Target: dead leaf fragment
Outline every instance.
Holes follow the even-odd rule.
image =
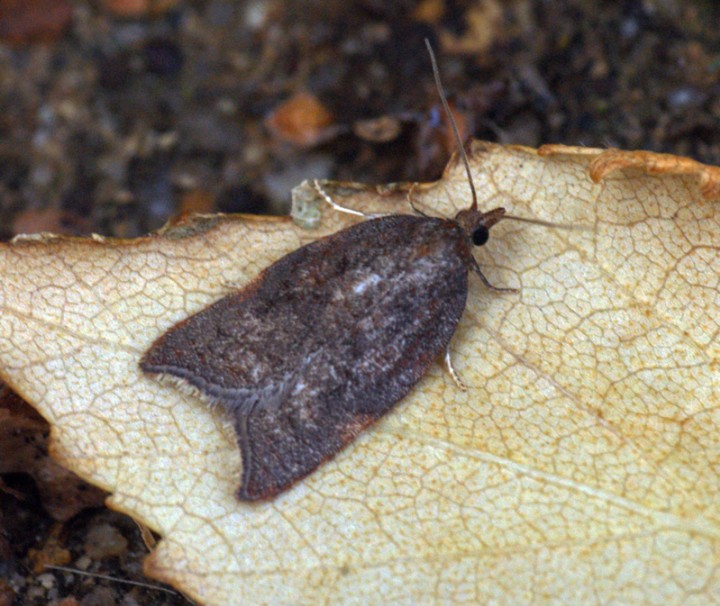
[[[148,575],[171,583],[203,604],[498,603],[717,603],[720,599],[720,400],[719,340],[720,206],[703,200],[698,180],[665,172],[661,178],[635,170],[594,182],[588,177],[596,154],[567,153],[542,156],[532,149],[475,143],[470,160],[483,209],[503,205],[514,214],[591,227],[589,231],[564,231],[517,223],[502,222],[476,257],[493,284],[519,288],[518,294],[497,294],[472,279],[466,311],[452,343],[454,364],[469,389],[462,393],[439,364],[392,412],[335,459],[272,502],[248,505],[234,499],[241,465],[233,432],[220,413],[190,396],[141,374],[137,363],[152,341],[170,326],[252,279],[267,265],[298,246],[356,220],[320,206],[321,227],[310,232],[285,221],[216,217],[184,222],[153,237],[130,241],[38,237],[0,246],[0,374],[52,423],[53,452],[69,467],[111,492],[110,505],[147,523],[163,537],[145,564]],[[440,182],[414,187],[414,204],[432,214],[447,216],[468,205],[468,187],[461,167],[453,163]],[[408,185],[381,187],[328,184],[327,189],[343,206],[406,213]],[[318,197],[306,183],[294,193],[307,204]]]
[[[670,175],[675,176],[686,175],[697,178],[702,195],[709,200],[715,200],[720,199],[720,167],[703,164],[690,158],[661,153],[642,151],[626,151],[615,149],[602,150],[591,148],[583,148],[559,145],[543,145],[537,152],[544,156],[555,155],[585,155],[593,157],[589,170],[590,176],[596,183],[601,181],[613,173],[632,168],[638,169],[652,175]]]
[[[402,127],[400,120],[398,118],[390,116],[382,116],[377,118],[358,121],[353,124],[353,131],[355,135],[367,141],[375,143],[385,143],[396,139],[400,134]]]
[[[46,232],[50,232],[70,235],[89,230],[90,223],[88,219],[69,211],[56,208],[48,208],[40,210],[27,209],[17,214],[13,219],[12,230],[14,234],[24,234]]]
[[[335,130],[331,128],[333,121],[333,116],[315,96],[305,91],[300,91],[274,109],[266,120],[267,127],[279,138],[300,147],[310,147],[335,135]]]
[[[422,174],[429,174],[438,175],[442,170],[448,157],[457,151],[455,137],[451,124],[441,106],[439,105],[435,108],[441,118],[439,122],[431,117],[421,122],[419,127],[416,144],[417,152],[417,170]],[[462,111],[450,100],[449,106],[454,118],[461,140],[467,140],[468,134],[473,129],[472,117],[468,112]]]
[[[67,520],[85,508],[102,506],[106,494],[85,482],[50,458],[47,451],[47,435],[49,431],[48,423],[30,406],[4,386],[0,386],[0,474],[11,473],[27,473],[34,478],[44,508],[55,520],[62,521]]]
[[[128,542],[116,527],[107,523],[100,523],[90,527],[85,540],[84,549],[86,554],[94,560],[99,560],[110,557],[124,554],[127,550]]]
[[[181,198],[179,212],[182,213],[207,213],[212,211],[215,207],[216,197],[212,192],[198,189],[194,189],[183,193]]]
[[[178,3],[178,0],[103,0],[103,4],[108,11],[120,17],[129,18],[141,17],[150,15],[155,16],[160,15],[166,12]]]
[[[461,53],[468,53],[479,54],[487,51],[493,43],[501,29],[499,25],[503,15],[502,3],[497,0],[477,0],[471,4],[465,12],[465,30],[459,35],[450,29],[441,29],[440,38],[443,51],[448,54]]]
[[[0,578],[0,606],[10,606],[14,603],[15,593],[5,580]]]
[[[20,45],[35,42],[52,42],[62,34],[72,22],[73,12],[73,6],[66,0],[0,0],[0,39],[11,44]]]
[[[502,18],[502,5],[496,0],[476,0],[468,5],[464,11],[461,25],[456,22],[450,27],[443,27],[443,18],[448,17],[448,21],[453,21],[458,17],[454,7],[445,0],[422,0],[415,9],[412,15],[415,20],[431,24],[438,30],[442,46],[445,53],[472,53],[479,54],[488,50],[495,40],[500,29],[498,24]],[[459,25],[461,32],[457,31]]]
[[[59,524],[55,524],[46,541],[40,549],[29,549],[29,558],[33,563],[33,573],[38,574],[44,572],[47,566],[60,566],[67,565],[71,560],[71,554],[69,550],[63,546],[60,536],[62,532],[62,526]]]

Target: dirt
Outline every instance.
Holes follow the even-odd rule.
[[[464,136],[534,146],[545,143],[652,150],[691,156],[703,162],[720,165],[720,5],[714,1],[628,0],[623,2],[515,0],[511,1],[260,0],[58,1],[52,7],[63,19],[44,20],[41,0],[25,3],[35,9],[19,15],[17,0],[0,0],[0,240],[22,232],[45,231],[135,237],[158,228],[179,212],[287,213],[291,188],[307,177],[372,182],[434,180],[455,147],[447,132],[424,43],[426,36],[434,45],[450,101]],[[103,509],[87,509],[64,522],[51,519],[30,476],[14,473],[3,476],[5,489],[0,489],[0,604],[186,604],[183,596],[121,583],[122,578],[142,582],[141,561],[147,551],[133,522]],[[79,573],[34,569],[38,551],[52,547]],[[113,550],[87,553],[88,534],[111,539]],[[83,571],[117,577],[119,582],[82,575]]]

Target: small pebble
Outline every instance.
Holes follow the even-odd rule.
[[[40,583],[43,587],[47,589],[51,589],[55,584],[55,576],[51,573],[44,573],[36,576],[36,581]]]

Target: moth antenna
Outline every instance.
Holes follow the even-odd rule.
[[[505,213],[502,218],[516,221],[526,223],[538,225],[551,228],[554,228],[572,231],[587,231],[585,232],[593,231],[593,228],[589,226],[551,222],[538,219],[533,219],[509,214]]]
[[[452,357],[450,347],[448,343],[445,350],[445,363],[449,372],[457,387],[462,391],[467,391],[467,387],[454,367],[452,363]]]
[[[418,183],[413,183],[410,187],[407,196],[407,200],[413,211],[423,217],[430,217],[420,209],[415,206],[413,199],[413,194],[416,187]]]
[[[322,187],[317,179],[312,181],[312,182],[315,189],[325,201],[329,205],[334,209],[338,211],[368,219],[378,218],[388,216],[388,213],[365,213],[361,211],[340,205],[333,200]]]
[[[492,284],[486,277],[483,273],[479,265],[473,256],[471,257],[472,269],[477,276],[478,276],[485,286],[491,290],[498,292],[517,293],[519,289],[508,287],[498,287]]]
[[[435,81],[438,92],[446,114],[450,122],[456,143],[466,171],[471,191],[472,199],[470,210],[476,211],[478,207],[476,191],[472,177],[467,156],[459,132],[457,125],[446,98],[440,76],[439,70],[433,49],[428,38],[425,38],[425,43],[430,56]]]
[[[425,38],[425,42],[431,61],[436,86],[446,114],[450,122],[455,140],[457,144],[459,153],[464,165],[472,195],[472,203],[469,209],[471,211],[477,211],[478,206],[476,190],[470,169],[468,157],[461,139],[457,125],[446,98],[434,52],[428,38]],[[555,223],[536,219],[531,219],[508,214],[504,214],[502,219],[508,219],[526,223],[573,231],[593,231],[592,227],[579,225]],[[414,206],[411,201],[411,206],[416,210]]]

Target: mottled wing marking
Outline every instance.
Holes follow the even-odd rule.
[[[464,308],[467,291],[467,247],[462,230],[450,221],[398,215],[364,222],[295,251],[270,266],[248,287],[223,299],[172,328],[155,342],[141,362],[143,370],[181,377],[233,414],[244,466],[239,498],[252,500],[272,497],[307,475],[340,450],[364,428],[384,414],[411,389],[448,344]]]

